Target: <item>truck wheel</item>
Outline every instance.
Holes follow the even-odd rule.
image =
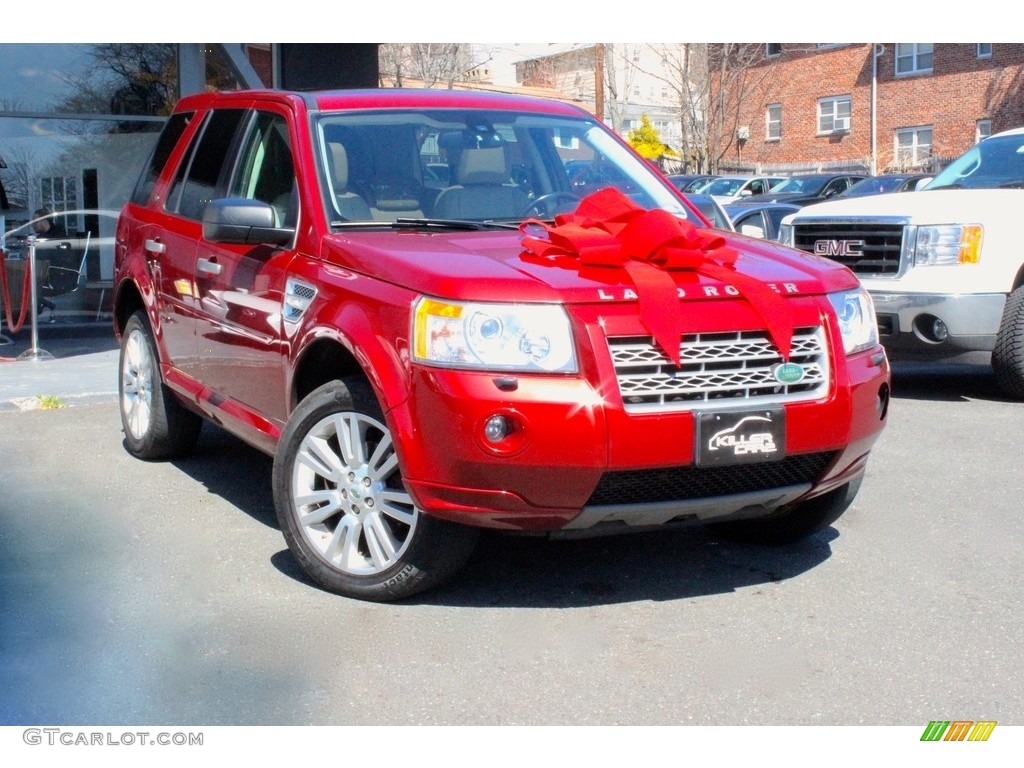
[[[202,418],[185,408],[162,382],[156,345],[145,313],[139,310],[130,317],[122,333],[119,366],[119,397],[121,420],[127,448],[132,455],[147,460],[168,459],[186,455],[193,450],[202,427]]]
[[[1024,287],[1019,287],[1010,294],[1006,303],[992,356],[992,364],[997,384],[1007,395],[1016,399],[1024,399]]]
[[[773,545],[786,545],[800,541],[827,527],[837,520],[851,505],[859,490],[863,479],[862,475],[848,483],[830,492],[803,502],[788,505],[765,517],[714,524],[709,527],[722,537],[750,543]]]
[[[395,447],[374,392],[365,379],[356,377],[326,384],[311,393],[297,407],[284,430],[274,462],[273,483],[277,518],[290,549],[308,576],[325,589],[362,600],[387,601],[407,597],[445,581],[465,564],[475,545],[479,531],[428,516],[421,511],[404,488]]]

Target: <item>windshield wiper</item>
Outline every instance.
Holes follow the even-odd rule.
[[[330,225],[333,229],[366,228],[379,229],[441,229],[473,231],[478,231],[490,229],[509,229],[516,230],[520,227],[518,223],[489,220],[481,221],[450,219],[410,218],[398,218],[393,221],[386,220],[378,221],[332,221]]]

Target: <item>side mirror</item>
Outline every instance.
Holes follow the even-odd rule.
[[[202,222],[204,239],[212,242],[242,244],[284,246],[291,242],[295,233],[295,229],[276,227],[277,214],[271,205],[256,200],[228,198],[210,201],[205,208]]]

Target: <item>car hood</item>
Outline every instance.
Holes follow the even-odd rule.
[[[988,222],[1003,211],[1012,218],[1012,212],[1021,210],[1024,205],[1024,189],[945,189],[941,188],[834,200],[804,207],[801,211],[792,215],[792,221],[799,222],[812,218],[852,218],[857,219],[885,217],[906,223],[928,224]]]
[[[574,266],[556,266],[524,255],[520,232],[506,231],[444,232],[347,231],[324,237],[321,257],[331,264],[424,294],[458,300],[580,303],[635,300],[631,278],[620,268],[591,268],[582,273]],[[859,283],[851,272],[839,264],[763,240],[722,233],[727,242],[742,253],[735,266],[740,273],[777,286],[777,290],[804,295],[851,288]],[[723,283],[701,275],[697,291],[690,272],[672,272],[685,297],[728,296],[727,292],[705,291]]]

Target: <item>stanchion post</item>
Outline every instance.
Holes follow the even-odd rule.
[[[17,361],[28,360],[53,359],[53,355],[38,347],[38,328],[37,321],[38,309],[36,263],[36,239],[34,235],[30,235],[27,240],[27,254],[28,258],[31,289],[31,348],[24,351],[18,356]]]

